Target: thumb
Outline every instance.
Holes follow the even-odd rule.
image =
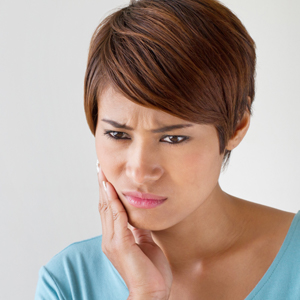
[[[151,231],[149,230],[144,229],[140,229],[136,228],[129,224],[128,223],[128,227],[132,232],[134,236],[135,240],[136,243],[140,245],[143,244],[151,244],[156,245],[152,238]]]
[[[169,263],[163,251],[162,250],[154,241],[150,230],[140,229],[135,228],[131,226],[129,227],[133,234],[136,242],[137,244],[144,253],[152,262],[156,267],[168,283],[170,285],[171,285],[173,276],[170,267]]]

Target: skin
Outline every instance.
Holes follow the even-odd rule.
[[[278,252],[294,215],[249,202],[229,195],[221,189],[218,182],[224,155],[219,153],[219,142],[216,129],[211,125],[204,125],[189,122],[163,112],[138,105],[129,100],[109,86],[102,93],[99,101],[98,122],[95,136],[96,150],[101,170],[98,177],[100,193],[99,210],[101,217],[103,233],[102,249],[122,276],[128,286],[131,299],[184,299],[198,299],[200,294],[206,299],[244,299],[251,291],[266,271]],[[137,191],[159,195],[168,198],[163,204],[155,208],[147,209],[137,208],[130,205],[122,193],[126,190]],[[249,127],[250,115],[246,112],[239,124],[235,133],[225,148],[232,151],[243,139]],[[154,134],[151,130],[176,124],[192,124],[192,126]],[[103,120],[110,120],[130,126],[132,130],[117,128]],[[107,130],[121,132],[117,136],[124,138],[119,140],[108,137],[104,134]],[[103,186],[103,180],[106,184],[106,192]],[[275,227],[273,219],[278,220]],[[183,136],[189,138],[183,142]],[[180,143],[170,144],[175,141]]]

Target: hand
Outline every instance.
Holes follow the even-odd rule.
[[[128,218],[127,213],[112,184],[108,182],[101,168],[98,175],[99,187],[100,191],[99,210],[101,216],[102,228],[102,250],[123,278],[129,290],[130,295],[128,299],[168,299],[170,294],[173,276],[169,264],[163,252],[153,240],[151,235],[151,231],[131,227],[128,223]],[[104,187],[103,182],[106,184],[106,192]]]

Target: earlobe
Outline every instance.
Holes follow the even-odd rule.
[[[245,136],[247,132],[250,125],[250,113],[247,109],[245,112],[243,117],[238,124],[235,131],[233,135],[230,139],[227,144],[226,149],[230,151],[237,147],[243,139]]]

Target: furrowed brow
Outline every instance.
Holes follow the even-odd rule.
[[[124,124],[121,124],[115,121],[106,119],[102,119],[102,121],[103,121],[110,124],[115,127],[121,129],[133,130],[133,128],[128,126]]]
[[[187,127],[191,127],[194,125],[190,124],[176,124],[178,125],[173,125],[167,126],[160,128],[152,130],[151,131],[151,132],[156,133],[166,132],[171,131],[177,129],[185,128]]]
[[[151,130],[151,132],[155,133],[159,133],[171,131],[177,129],[185,128],[194,126],[192,125],[194,124],[177,124],[175,125],[165,126],[161,128]],[[106,119],[102,119],[102,121],[110,124],[116,128],[129,130],[133,130],[133,128],[124,124],[121,124],[115,121]]]

